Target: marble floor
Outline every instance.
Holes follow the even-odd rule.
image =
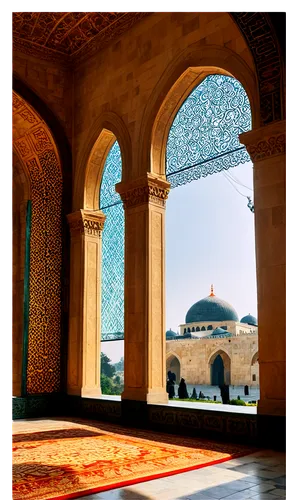
[[[137,484],[100,493],[81,497],[75,500],[195,500],[249,500],[275,500],[286,498],[285,487],[285,454],[281,452],[276,452],[269,450],[262,450],[250,455],[223,463],[188,472]]]

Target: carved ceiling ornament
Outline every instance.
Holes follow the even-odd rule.
[[[165,207],[170,189],[170,183],[162,179],[154,177],[149,173],[146,178],[139,179],[133,183],[128,184],[120,183],[116,185],[116,190],[120,195],[125,209],[137,206],[146,203],[152,203],[160,206]]]
[[[136,23],[151,13],[144,12],[114,13],[106,12],[70,12],[66,13],[54,12],[13,12],[13,50],[21,52],[42,59],[55,62],[59,62],[66,67],[70,67],[75,63],[80,63],[86,60],[127,31]],[[260,120],[262,126],[274,121],[283,119],[285,115],[283,103],[283,62],[280,52],[280,48],[269,16],[264,12],[236,12],[230,14],[241,31],[252,54],[256,68],[259,86],[260,102]]]
[[[82,209],[67,216],[71,234],[71,236],[77,236],[83,234],[93,236],[101,237],[104,226],[105,216],[100,210],[96,211],[88,211]]]
[[[65,64],[69,64],[75,59],[81,60],[101,49],[110,41],[113,40],[129,29],[138,21],[149,14],[145,12],[141,13],[132,12],[126,13],[122,12],[118,13],[104,12],[70,12],[66,13],[54,12],[13,12],[13,46],[14,50],[30,54],[40,58],[55,61],[60,61]]]

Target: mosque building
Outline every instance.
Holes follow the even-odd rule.
[[[214,292],[212,284],[210,295],[193,304],[187,312],[185,322],[180,325],[180,334],[176,333],[170,329],[166,333],[166,350],[167,370],[175,372],[177,381],[183,376],[187,384],[210,385],[219,385],[223,383],[234,385],[244,385],[259,386],[258,355],[258,330],[257,319],[249,313],[239,320],[237,313],[232,305],[217,297]]]

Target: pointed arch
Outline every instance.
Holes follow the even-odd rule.
[[[220,348],[216,348],[209,357],[208,362],[209,365],[212,364],[215,358],[218,354],[222,356],[223,359],[227,359],[231,360],[230,355],[226,350]]]
[[[21,246],[25,245],[24,305],[23,323],[23,347],[21,395],[32,394],[59,392],[62,386],[61,373],[62,309],[62,279],[63,275],[62,260],[63,175],[59,152],[52,134],[43,117],[23,98],[13,89],[13,132],[14,168],[16,169],[17,158],[22,166],[29,183],[26,212],[24,241],[20,241]],[[47,293],[51,287],[54,293]]]
[[[179,384],[181,376],[181,362],[180,358],[177,354],[172,351],[166,355],[166,372],[168,373],[169,370],[176,374],[176,383]]]
[[[255,365],[254,364],[259,362],[258,354],[258,350],[252,357],[251,362],[251,366]]]
[[[66,215],[71,212],[72,202],[72,153],[70,143],[63,125],[45,101],[15,72],[13,72],[13,89],[17,94],[22,99],[31,106],[42,119],[52,137],[58,156],[60,162],[63,186],[62,191],[62,212],[61,216],[62,234],[62,253],[61,276],[61,301],[64,305],[61,309],[61,339],[62,353],[60,361],[61,381],[61,390],[66,390],[66,377],[67,361],[66,356],[69,325],[70,270],[70,235]],[[25,168],[25,162],[21,162],[24,170]]]
[[[259,364],[258,351],[256,351],[253,355],[251,360],[250,371],[250,385],[255,386],[259,386],[259,379],[260,371]]]
[[[230,356],[225,350],[221,349],[216,349],[210,356],[208,360],[209,369],[210,377],[210,384],[213,385],[219,385],[217,384],[213,384],[214,375],[213,371],[214,367],[214,363],[215,363],[218,357],[220,357],[222,361],[223,365],[223,380],[225,384],[230,385],[231,381],[231,360]]]
[[[128,129],[122,119],[116,114],[112,112],[106,112],[95,121],[92,127],[85,145],[79,152],[77,156],[79,159],[76,170],[75,177],[75,185],[73,201],[73,210],[84,208],[96,210],[99,209],[99,193],[103,170],[107,155],[114,142],[118,140],[122,158],[122,180],[128,179],[130,175],[132,167],[132,156],[131,141]]]
[[[140,145],[140,163],[144,169],[147,164],[152,173],[165,177],[165,153],[168,134],[175,115],[183,102],[191,92],[208,74],[221,74],[235,77],[243,86],[249,98],[252,112],[253,127],[258,126],[260,121],[259,112],[259,97],[255,75],[241,58],[229,49],[218,46],[207,46],[203,48],[188,47],[180,53],[177,58],[173,60],[163,74],[148,101],[143,117],[140,136],[144,139]]]
[[[181,365],[182,361],[181,358],[175,351],[171,350],[170,352],[169,350],[167,354],[166,352],[166,361],[168,361],[168,359],[172,357],[176,357]]]
[[[61,123],[50,108],[23,80],[15,71],[13,74],[13,90],[23,99],[32,106],[32,107],[43,120],[47,126],[52,136],[59,155],[61,165],[63,180],[63,208],[65,215],[71,212],[72,193],[72,155],[70,143],[67,137],[67,135]]]

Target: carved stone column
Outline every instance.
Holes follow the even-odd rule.
[[[170,187],[169,183],[150,174],[131,182],[116,184],[116,190],[121,196],[125,210],[125,316],[124,335],[125,339],[124,378],[124,391],[122,395],[122,400],[131,400],[144,401],[150,403],[164,403],[168,401],[166,390],[166,363],[165,314],[165,205]]]
[[[100,322],[101,300],[101,237],[105,219],[105,215],[100,211],[81,210],[68,215],[71,237],[71,253],[70,260],[71,264],[70,285],[70,306],[68,352],[67,393],[73,395],[79,395],[87,397],[95,397],[101,395],[100,378],[100,349],[101,331]]]
[[[260,400],[258,404],[258,415],[285,415],[285,271],[285,131],[285,122],[281,121],[240,135],[240,141],[246,146],[254,165],[254,196],[256,255],[258,306],[258,335],[260,382]]]

